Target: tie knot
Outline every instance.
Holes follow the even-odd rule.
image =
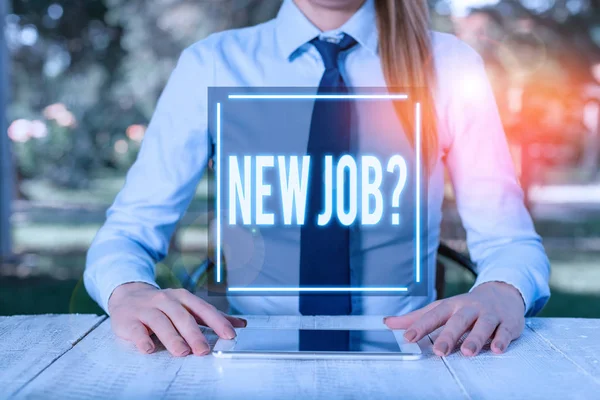
[[[350,49],[357,44],[356,40],[347,34],[344,34],[342,39],[338,44],[317,38],[313,39],[311,42],[319,52],[323,60],[326,70],[338,68],[338,58],[340,53]]]

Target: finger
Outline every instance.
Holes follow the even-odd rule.
[[[436,307],[427,312],[419,319],[410,326],[404,336],[409,342],[416,342],[422,339],[426,335],[434,331],[445,324],[451,316],[453,311],[452,305],[447,301],[441,303]]]
[[[223,314],[226,319],[231,323],[234,328],[243,328],[247,327],[247,320],[238,317],[232,316],[225,314]]]
[[[248,321],[242,318],[228,315],[222,312],[220,313],[231,323],[234,328],[243,328],[247,327],[248,323]],[[195,315],[194,316],[194,317],[199,324],[204,324],[204,321],[199,317]]]
[[[449,354],[456,345],[458,341],[463,335],[473,324],[477,320],[478,312],[476,309],[468,307],[461,308],[450,317],[446,323],[444,328],[436,340],[433,347],[434,353],[439,356],[445,356]]]
[[[467,356],[474,356],[478,354],[486,343],[493,335],[500,321],[495,315],[480,315],[461,347],[462,353]]]
[[[172,355],[178,357],[186,356],[190,354],[191,350],[187,344],[177,331],[168,317],[162,312],[157,309],[152,309],[143,313],[142,314],[140,320],[145,325],[149,327]]]
[[[231,322],[219,311],[215,307],[192,294],[186,290],[176,290],[175,295],[184,306],[197,317],[201,319],[203,323],[213,329],[219,337],[229,340],[235,338],[236,334]]]
[[[135,320],[131,320],[124,323],[120,323],[118,327],[113,327],[116,334],[120,337],[135,344],[139,351],[146,354],[152,353],[155,349],[155,347],[147,328],[139,321]]]
[[[439,305],[440,301],[438,300],[418,310],[409,313],[402,316],[393,316],[384,318],[384,323],[391,329],[406,329],[416,322],[420,318],[426,313]]]
[[[157,305],[157,306],[171,321],[179,333],[187,343],[195,355],[200,356],[208,354],[210,351],[210,347],[207,340],[202,333],[196,321],[189,311],[176,301],[164,301]]]
[[[491,346],[492,351],[497,354],[501,354],[505,352],[508,346],[512,341],[519,336],[513,331],[515,331],[511,326],[505,323],[501,323],[498,327],[494,336]]]

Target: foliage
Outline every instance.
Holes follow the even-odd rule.
[[[182,49],[216,31],[255,24],[274,17],[281,0],[230,0],[208,1],[186,0],[12,0],[12,12],[7,19],[7,41],[12,60],[11,76],[12,100],[8,112],[9,122],[22,119],[44,123],[47,136],[36,137],[34,130],[24,135],[28,137],[14,144],[22,176],[47,178],[57,185],[71,187],[82,186],[101,169],[126,170],[135,158],[141,137],[127,134],[133,125],[135,133],[142,132],[152,113],[158,97]],[[558,65],[558,70],[567,71],[579,81],[590,81],[590,65],[599,61],[600,26],[598,22],[598,0],[562,0],[532,1],[502,0],[494,7],[506,21],[530,21],[535,27],[534,33],[548,51],[547,65]],[[453,3],[447,0],[430,0],[435,16],[434,21],[438,29],[453,30],[452,20],[447,16]],[[73,115],[74,123],[66,127],[46,117],[44,111],[48,105],[62,105]],[[515,23],[508,24],[504,30],[511,34],[515,29]]]
[[[187,0],[160,1],[126,0],[42,0],[36,1],[14,0],[12,12],[7,19],[7,39],[12,60],[11,76],[12,100],[8,112],[9,121],[14,121],[9,130],[14,146],[20,172],[25,178],[40,177],[49,179],[56,185],[81,188],[101,168],[125,171],[134,160],[143,134],[156,102],[182,50],[189,45],[215,31],[261,22],[273,16],[278,6],[278,1],[247,0],[237,1],[202,2]],[[65,127],[43,116],[49,105],[64,107],[74,118],[73,123]],[[37,135],[36,130],[46,131],[43,135]]]

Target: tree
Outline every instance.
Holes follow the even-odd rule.
[[[84,125],[80,122],[95,105],[112,103],[110,88],[117,82],[117,71],[125,53],[121,47],[121,28],[106,25],[104,19],[108,10],[101,0],[78,1],[74,0],[59,0],[55,1],[13,1],[13,13],[7,17],[7,41],[12,61],[11,78],[12,96],[8,111],[9,121],[19,120],[8,129],[15,142],[15,149],[19,155],[19,172],[27,177],[45,177],[59,185],[74,187],[85,185],[89,174],[100,161],[101,154],[94,152],[96,127]],[[65,105],[67,119],[44,115],[50,105]],[[36,122],[27,126],[27,120]],[[35,168],[23,168],[24,164]],[[34,130],[34,126],[43,128]]]
[[[20,1],[14,0],[12,13],[8,19],[8,42],[13,63],[11,79],[14,94],[8,112],[10,121],[19,120],[12,130],[17,138],[15,145],[19,157],[20,171],[26,178],[45,177],[58,185],[72,187],[85,186],[89,178],[103,168],[127,169],[135,156],[142,136],[129,137],[126,132],[137,132],[148,122],[160,94],[183,49],[215,31],[258,23],[271,18],[279,6],[278,0],[205,1],[177,0],[166,2],[151,2],[140,0],[60,0]],[[61,124],[60,119],[48,117],[48,106],[56,110],[64,106],[63,115],[72,114],[71,123]],[[43,131],[42,136],[35,133],[34,126]],[[48,151],[49,147],[56,150],[52,156]]]
[[[265,21],[273,17],[278,9],[280,0],[234,0],[208,1],[184,0],[165,2],[151,2],[140,0],[107,0],[110,9],[107,18],[111,25],[123,27],[123,46],[127,52],[120,69],[122,76],[121,85],[115,88],[116,97],[133,96],[130,100],[139,106],[146,116],[150,117],[156,101],[177,61],[179,55],[184,48],[214,32],[251,25]]]
[[[13,12],[7,17],[7,42],[12,60],[11,77],[12,98],[8,110],[9,122],[22,119],[42,122],[48,131],[39,139],[33,131],[25,134],[40,143],[16,143],[21,173],[26,177],[45,177],[58,185],[75,187],[85,185],[90,177],[104,170],[126,169],[135,156],[140,136],[130,137],[125,134],[146,125],[154,109],[158,97],[184,48],[216,31],[256,24],[274,17],[281,0],[229,0],[209,1],[187,0],[154,1],[140,0],[12,0]],[[599,0],[558,0],[537,2],[537,9],[529,9],[518,0],[501,0],[495,7],[511,25],[516,21],[531,21],[554,62],[577,84],[591,80],[590,65],[600,61]],[[64,105],[74,122],[63,126],[58,119],[49,119],[44,111],[50,105]],[[430,0],[436,23],[446,21],[445,28],[451,29],[448,17],[444,11],[450,0]],[[46,148],[63,146],[58,157],[47,158]],[[21,122],[21,128],[25,126],[41,128],[39,123],[27,125]]]
[[[0,134],[0,267],[5,259],[11,254],[10,215],[10,206],[12,198],[12,169],[8,138],[5,134]],[[8,62],[7,58],[8,54],[4,44],[4,19],[7,13],[5,2],[0,2],[0,110],[4,110],[6,105],[7,97],[7,87],[6,83],[7,67]],[[0,131],[4,132],[6,125],[5,112],[0,115]]]

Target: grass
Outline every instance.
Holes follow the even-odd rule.
[[[600,280],[594,278],[600,271],[591,259],[589,263],[581,263],[573,265],[558,261],[554,262],[553,270],[550,283],[551,291],[551,298],[538,316],[544,317],[600,318],[600,307],[594,306],[600,303],[600,292],[599,288]],[[468,292],[473,283],[473,278],[465,272],[453,267],[447,271],[446,280],[446,297]],[[571,279],[564,279],[567,275]]]
[[[40,314],[47,313],[91,313],[102,314],[102,311],[87,294],[80,277],[71,276],[60,279],[48,273],[52,265],[59,265],[66,271],[80,270],[84,259],[84,254],[54,257],[41,257],[35,261],[38,266],[34,272],[28,271],[30,275],[23,278],[13,276],[0,278],[0,315]],[[552,297],[540,315],[546,317],[567,317],[600,318],[600,308],[594,305],[600,304],[600,291],[596,290],[600,281],[596,278],[600,272],[591,258],[588,263],[581,259],[578,264],[557,263],[551,282]],[[158,282],[163,287],[180,287],[177,271],[189,270],[190,266],[198,265],[203,258],[202,254],[173,255],[157,267]],[[450,296],[467,292],[472,285],[473,279],[464,271],[452,267],[447,271],[446,282],[446,296]],[[571,279],[563,278],[571,275]]]
[[[0,315],[26,315],[52,313],[82,313],[103,314],[103,310],[90,298],[85,288],[82,275],[85,258],[83,253],[57,255],[40,255],[31,257],[16,268],[11,276],[0,276]],[[166,288],[181,288],[181,283],[205,258],[202,253],[192,253],[180,254],[174,253],[156,266],[157,281],[160,286]]]
[[[15,247],[18,252],[26,255],[13,276],[0,276],[0,315],[52,313],[102,313],[101,309],[89,298],[82,283],[81,276],[85,262],[85,252],[103,221],[104,209],[111,203],[123,183],[123,177],[105,177],[94,180],[89,190],[58,190],[43,182],[27,182],[23,188],[32,201],[15,211],[14,236]],[[600,257],[600,212],[575,215],[562,214],[562,218],[537,221],[537,227],[542,236],[551,238],[546,242],[553,269],[551,281],[552,297],[540,315],[550,317],[600,317],[600,287],[600,268],[597,261]],[[203,261],[207,236],[206,221],[206,193],[200,188],[191,207],[192,212],[183,224],[178,242],[184,254],[173,254],[157,267],[158,279],[163,287],[176,287],[180,285],[180,276]],[[467,292],[472,284],[472,279],[464,272],[451,267],[446,274],[446,296]]]
[[[4,277],[0,279],[0,315],[19,315],[69,313],[81,313],[102,314],[103,312],[87,294],[80,279],[58,279],[46,276],[24,278],[12,277]]]
[[[109,174],[92,179],[90,186],[85,189],[74,189],[58,188],[54,186],[49,182],[44,180],[34,180],[26,181],[21,184],[21,188],[31,201],[59,204],[72,204],[70,203],[84,204],[87,206],[103,206],[110,205],[125,183],[125,176]],[[198,189],[196,195],[196,199],[207,199],[208,177],[206,175],[202,182],[198,185]]]

